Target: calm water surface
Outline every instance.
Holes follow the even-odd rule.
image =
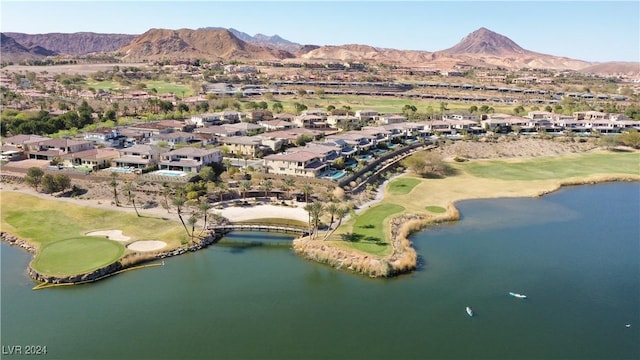
[[[47,359],[183,359],[198,358],[219,359],[284,358],[305,359],[426,359],[431,358],[550,359],[640,359],[640,183],[616,183],[565,189],[539,199],[508,199],[460,202],[463,219],[456,224],[442,226],[417,234],[413,239],[423,262],[420,271],[396,279],[375,280],[345,273],[298,258],[287,246],[259,246],[256,242],[286,244],[289,238],[271,234],[237,233],[227,239],[231,244],[214,246],[199,252],[165,260],[165,266],[125,273],[94,284],[35,290],[25,271],[30,255],[2,243],[2,359],[19,359],[6,353],[11,345],[47,345]],[[506,295],[512,290],[529,296],[524,301]],[[470,319],[463,310],[470,305],[477,315]]]

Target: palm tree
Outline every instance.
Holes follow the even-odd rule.
[[[190,235],[188,231],[187,230],[187,235],[191,237],[191,240],[193,243],[194,239],[195,226],[198,220],[198,216],[195,212],[189,217],[188,222],[191,227],[191,231]]]
[[[117,178],[119,177],[118,173],[114,172],[112,172],[110,176],[111,176],[112,180],[111,179],[110,184],[113,188],[114,197],[115,205],[118,206],[119,206],[119,202],[118,198],[117,187],[118,183],[117,182]]]
[[[228,188],[226,183],[222,181],[221,181],[216,184],[220,198],[219,199],[220,202],[224,201],[223,200],[223,196],[227,189]]]
[[[327,213],[331,216],[330,220],[330,224],[329,227],[331,228],[332,225],[334,221],[334,217],[336,214],[338,210],[338,206],[334,203],[332,202],[328,204],[325,209]]]
[[[131,182],[126,181],[124,185],[122,190],[127,192],[128,200],[128,204],[132,202],[132,192],[135,188],[134,184]]]
[[[285,178],[284,178],[282,182],[281,189],[287,193],[287,198],[290,198],[290,191],[292,187],[293,189],[294,183],[294,179],[289,177]]]
[[[189,236],[189,232],[182,216],[182,207],[186,202],[186,198],[183,192],[182,191],[178,191],[172,200],[173,205],[176,206],[178,216],[187,234]]]
[[[265,198],[267,197],[268,193],[273,187],[273,182],[269,179],[264,179],[261,183],[260,185],[263,190],[264,190],[265,194]]]
[[[305,196],[305,203],[308,203],[308,197],[313,191],[313,187],[311,184],[307,183],[306,183],[302,185],[302,190]]]
[[[199,210],[203,218],[204,223],[201,231],[200,234],[205,231],[207,226],[208,220],[208,212],[211,208],[211,206],[206,197],[202,197],[198,205]]]
[[[320,220],[320,218],[322,215],[324,211],[324,206],[322,202],[317,201],[313,203],[312,203],[310,207],[310,215],[313,221],[313,227],[315,235],[317,236],[317,232]]]
[[[338,223],[336,227],[336,229],[341,225],[342,221],[344,218],[349,212],[350,211],[348,207],[339,207],[336,211],[336,213],[335,214],[338,219]]]
[[[239,185],[242,192],[243,198],[243,200],[246,199],[246,192],[251,189],[251,182],[248,180],[242,180]]]
[[[161,193],[164,199],[163,208],[164,206],[168,213],[170,213],[170,203],[168,199],[168,197],[171,193],[171,189],[167,182],[163,182],[162,185]]]

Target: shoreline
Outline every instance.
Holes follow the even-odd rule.
[[[391,255],[378,257],[368,254],[338,246],[333,243],[307,237],[298,238],[293,240],[293,248],[296,253],[304,258],[331,266],[337,269],[346,269],[356,273],[374,278],[385,277],[392,277],[417,270],[419,258],[409,237],[417,232],[422,231],[432,225],[460,220],[460,214],[455,203],[462,201],[482,199],[478,197],[468,197],[449,201],[446,212],[441,214],[428,216],[421,214],[402,213],[389,219],[392,237],[391,242],[393,250]],[[571,186],[593,185],[611,182],[640,182],[640,176],[599,175],[579,180],[575,179],[568,179],[560,181],[548,188],[539,190],[533,195],[524,192],[520,194],[513,194],[509,198],[525,197],[530,198],[541,197]],[[489,200],[507,198],[501,195],[481,198]]]
[[[385,223],[390,225],[387,239],[391,245],[391,253],[384,256],[374,255],[340,245],[337,241],[326,241],[305,237],[294,239],[291,245],[295,253],[304,258],[329,265],[337,269],[342,269],[372,277],[389,277],[413,271],[418,267],[419,258],[409,237],[416,232],[423,230],[433,224],[458,220],[460,215],[455,203],[459,201],[481,199],[492,199],[520,197],[539,197],[557,191],[563,187],[621,181],[640,181],[640,175],[618,174],[598,174],[561,179],[527,180],[504,180],[480,178],[468,174],[442,179],[425,179],[420,185],[419,193],[429,191],[429,205],[438,205],[447,209],[444,213],[437,214],[424,211],[425,202],[408,208],[402,212],[387,219]],[[210,234],[211,241],[199,248],[200,243],[180,246],[171,250],[128,254],[108,266],[120,264],[122,268],[98,269],[91,274],[83,274],[53,278],[47,275],[31,274],[31,267],[29,263],[30,274],[32,278],[52,282],[80,283],[94,281],[117,273],[127,268],[133,268],[141,263],[198,250],[218,240],[224,234]],[[90,199],[81,199],[62,197],[54,197],[37,192],[28,187],[2,182],[0,186],[0,194],[4,192],[16,192],[34,196],[49,200],[114,211],[133,212],[133,207],[125,206],[114,207],[107,199],[98,198]],[[359,204],[355,211],[357,215],[384,201],[391,196],[391,203],[402,203],[411,199],[415,194],[410,194],[404,199],[387,194],[386,187],[394,179],[409,175],[405,172],[387,179],[376,188],[375,196]],[[264,217],[259,206],[250,208],[232,209],[243,217],[258,218]],[[7,241],[11,245],[17,245],[36,255],[38,246],[13,236],[20,241]],[[142,211],[167,219],[177,220],[176,212],[169,214],[158,207]],[[286,219],[298,217],[306,218],[306,212],[293,214],[278,213],[275,217]],[[476,159],[472,161],[501,160],[510,160],[503,158],[496,159]],[[2,230],[2,240],[6,242],[4,234],[14,235]],[[274,212],[279,208],[272,205],[267,205]],[[477,187],[481,189],[469,189]]]

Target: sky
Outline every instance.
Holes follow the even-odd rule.
[[[209,1],[58,1],[0,0],[0,31],[5,32],[20,32],[32,34],[55,32],[69,33],[82,32],[141,34],[152,28],[170,29],[212,27],[232,28],[250,34],[278,35],[290,41],[302,44],[325,45],[361,44],[377,47],[410,50],[439,51],[453,46],[468,34],[482,27],[506,36],[525,49],[541,53],[594,62],[617,61],[640,61],[640,1],[480,1]]]

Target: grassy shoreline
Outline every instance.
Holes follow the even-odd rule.
[[[460,219],[455,204],[459,201],[478,199],[490,199],[520,197],[537,197],[556,191],[564,186],[592,184],[615,181],[640,181],[640,151],[624,154],[603,152],[575,155],[554,156],[546,158],[475,161],[464,163],[451,163],[457,175],[438,179],[424,179],[406,174],[392,181],[385,187],[383,200],[377,205],[401,205],[405,211],[382,219],[375,219],[370,209],[344,223],[327,241],[320,242],[304,238],[294,241],[295,250],[304,257],[342,268],[346,258],[353,264],[350,269],[371,276],[387,276],[414,269],[417,263],[407,265],[406,260],[416,258],[408,236],[432,224]],[[358,233],[357,223],[363,223],[363,216],[376,226],[389,229],[389,223],[398,225],[395,233],[386,231],[389,238],[386,247],[378,246],[372,251],[361,243],[344,241],[338,237],[346,233]],[[479,162],[484,167],[480,173],[471,171]],[[441,208],[447,211],[436,213],[428,209]],[[406,188],[406,184],[412,184],[410,191],[397,191]],[[511,170],[507,178],[501,178],[506,170]],[[510,164],[519,164],[515,171]],[[414,179],[420,180],[417,185]]]
[[[373,276],[384,276],[415,269],[417,256],[408,238],[412,233],[435,223],[456,220],[459,216],[455,203],[462,200],[514,197],[537,197],[557,190],[564,186],[616,181],[640,181],[640,151],[621,154],[602,151],[588,154],[556,156],[545,158],[475,161],[450,164],[456,170],[453,176],[437,179],[425,179],[406,174],[391,181],[384,190],[384,197],[381,202],[345,222],[326,240],[296,239],[293,249],[304,257]],[[34,265],[41,263],[42,250],[75,238],[88,243],[100,238],[83,236],[89,231],[115,229],[121,230],[134,241],[151,239],[166,241],[168,250],[179,248],[186,239],[179,222],[155,217],[140,217],[121,211],[100,209],[74,204],[61,205],[63,201],[10,191],[0,191],[0,224],[3,230],[25,240],[35,248]],[[137,255],[126,248],[120,253],[112,246],[109,254],[93,259],[83,267],[83,271],[111,261],[117,256],[116,261]],[[61,271],[70,260],[61,258],[57,251],[52,253],[54,269],[45,271],[57,275],[69,275],[69,271]],[[286,220],[263,219],[278,222]],[[78,247],[77,241],[70,245]]]

